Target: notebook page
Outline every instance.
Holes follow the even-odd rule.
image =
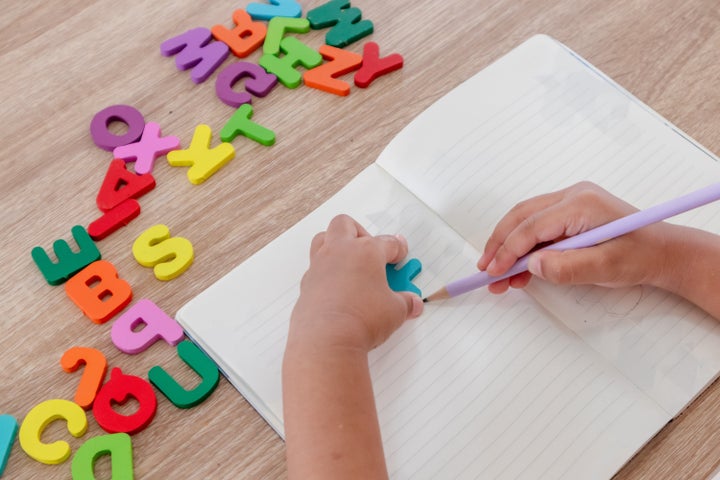
[[[411,122],[382,152],[376,162],[424,202],[475,247],[481,249],[498,220],[516,203],[529,197],[568,186],[582,180],[592,180],[641,208],[648,206],[720,180],[720,170],[714,157],[553,39],[537,34],[446,95]],[[687,224],[689,213],[675,218]],[[706,216],[694,225],[707,226]]]
[[[371,353],[370,362],[385,450],[392,478],[608,478],[669,420],[665,413],[573,334],[520,291],[500,298],[486,293],[438,305],[429,305],[422,318],[407,323],[383,345]],[[371,165],[332,199],[186,305],[176,316],[188,333],[220,366],[226,375],[280,434],[282,434],[281,364],[290,313],[298,292],[299,281],[307,266],[307,249],[313,234],[324,229],[333,216],[342,212],[351,214],[373,233],[401,232],[408,238],[412,256],[423,260],[423,271],[414,282],[425,292],[437,289],[446,278],[471,273],[477,252],[376,165]]]
[[[720,167],[715,158],[671,125],[554,40],[537,35],[444,97],[409,125],[385,150],[377,162],[422,199],[477,249],[481,248],[500,217],[517,202],[535,195],[562,188],[582,180],[591,180],[642,209],[720,180]],[[717,322],[674,296],[648,289],[612,292],[592,287],[562,288],[546,286],[530,289],[541,303],[562,319],[645,392],[658,401],[673,417],[720,372],[720,339]],[[720,232],[720,207],[713,205],[675,217],[671,221]],[[629,307],[635,312],[630,317],[623,314]]]
[[[548,317],[520,292],[499,298],[486,295],[480,302],[466,297],[440,307],[430,305],[426,316],[409,331],[401,331],[374,354],[372,366],[374,387],[391,479],[463,479],[480,478],[575,479],[610,478],[669,418],[659,407],[642,395],[559,323]]]
[[[558,316],[588,344],[619,368],[630,381],[657,401],[666,411],[675,416],[717,377],[720,366],[720,323],[688,302],[664,291],[645,286],[640,286],[615,290],[589,286],[557,287],[534,279],[528,290],[537,298],[541,298],[544,305]]]

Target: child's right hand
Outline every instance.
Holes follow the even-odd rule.
[[[591,182],[582,182],[565,189],[532,198],[516,205],[500,220],[488,241],[478,264],[479,270],[485,270],[491,275],[500,275],[512,266],[517,259],[546,242],[556,242],[566,237],[573,236],[634,212],[635,208]],[[676,227],[665,223],[657,223],[595,246],[576,250],[537,252],[531,255],[528,272],[492,284],[489,288],[492,293],[502,293],[510,287],[522,288],[528,284],[532,274],[557,284],[595,284],[612,287],[646,284],[661,285],[672,269],[667,252]]]

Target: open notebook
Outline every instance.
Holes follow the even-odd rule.
[[[283,431],[280,370],[290,312],[298,294],[298,284],[307,266],[309,240],[338,213],[349,213],[373,233],[402,233],[409,239],[410,255],[423,261],[423,271],[413,282],[426,293],[473,271],[483,245],[499,218],[519,200],[585,180],[591,180],[642,209],[720,180],[716,158],[563,45],[546,36],[538,34],[447,94],[408,125],[387,147],[379,158],[323,205],[183,307],[176,316],[189,335],[217,362],[227,377],[281,436]],[[388,342],[371,353],[370,362],[390,477],[398,479],[508,478],[587,479],[608,478],[715,378],[720,370],[720,331],[716,321],[678,297],[646,287],[611,290],[598,287],[557,287],[534,280],[528,289],[494,297],[482,289],[426,308],[424,316],[403,326]],[[720,207],[710,205],[672,220],[720,232]]]

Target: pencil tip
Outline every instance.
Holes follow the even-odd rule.
[[[428,298],[424,298],[422,299],[423,303],[428,303]]]

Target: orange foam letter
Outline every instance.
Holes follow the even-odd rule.
[[[101,324],[107,321],[126,306],[132,300],[132,290],[129,284],[120,278],[113,264],[107,261],[101,260],[92,263],[82,270],[65,283],[66,294],[83,312],[91,320],[96,323]]]

